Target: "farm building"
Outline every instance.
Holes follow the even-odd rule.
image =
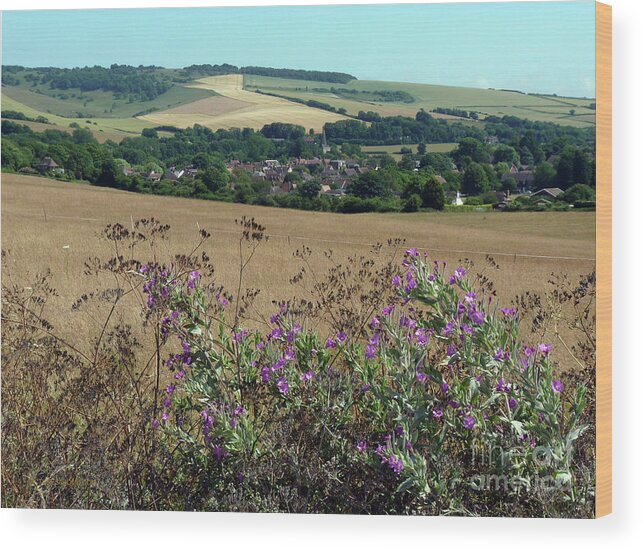
[[[538,191],[532,194],[532,196],[539,196],[547,198],[556,198],[565,192],[561,189],[556,187],[557,188],[545,188]]]
[[[61,167],[50,157],[44,157],[40,163],[36,167],[38,171],[42,173],[49,172],[64,174],[65,169]]]

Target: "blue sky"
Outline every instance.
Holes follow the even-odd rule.
[[[179,67],[195,63],[223,63],[343,71],[364,79],[401,81],[479,87],[509,88],[532,92],[591,97],[595,96],[595,7],[590,0],[569,2],[415,4],[214,8],[173,8],[110,10],[9,11],[3,13],[2,31],[3,63],[30,66],[53,66],[66,67],[120,63]]]

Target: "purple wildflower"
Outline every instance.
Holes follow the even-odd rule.
[[[548,344],[541,343],[538,347],[539,351],[543,354],[547,356],[551,351],[552,349],[552,345]]]
[[[392,279],[392,283],[391,281],[392,286],[396,287],[400,286],[401,282],[401,278],[399,275],[395,275]]]
[[[367,442],[362,440],[357,443],[356,448],[358,452],[364,452],[367,450],[368,446]]]
[[[443,393],[447,393],[449,391],[450,387],[448,383],[446,382],[442,382],[440,386]]]
[[[470,314],[470,318],[473,323],[477,325],[481,325],[483,324],[485,320],[485,313],[479,310],[475,310]]]
[[[240,342],[247,337],[249,333],[247,329],[242,329],[244,330],[237,331],[233,336],[233,341],[238,343]]]
[[[281,357],[272,365],[271,370],[274,372],[283,369],[286,363],[286,359],[283,357]]]
[[[513,410],[515,409],[518,403],[516,399],[512,397],[510,399],[509,397],[508,404],[510,409]]]
[[[444,336],[448,336],[453,332],[454,328],[454,323],[452,322],[448,322],[443,329],[442,332]]]
[[[294,361],[296,358],[296,354],[294,348],[290,345],[286,350],[284,356],[285,360],[288,361]]]
[[[500,310],[503,315],[510,317],[514,316],[517,314],[517,310],[514,308],[501,308],[501,310]]]
[[[158,429],[160,427],[160,423],[158,419],[154,419],[152,422],[152,428],[154,429]]]
[[[423,383],[427,381],[428,377],[423,371],[419,371],[419,369],[416,373],[416,379],[421,383]]]
[[[440,408],[434,408],[432,412],[432,416],[437,419],[439,419],[443,417],[443,410]]]
[[[332,337],[330,336],[328,336],[328,337],[325,344],[326,349],[332,349],[336,348],[336,344]]]
[[[198,281],[199,277],[199,275],[198,271],[193,271],[189,273],[187,287],[190,289],[194,289],[197,281]]]
[[[314,377],[315,374],[313,370],[310,370],[306,372],[301,374],[300,378],[302,382],[307,382],[311,381]]]
[[[558,393],[562,393],[564,389],[564,385],[562,381],[558,380],[554,380],[552,383],[552,388],[554,392]]]
[[[366,359],[370,360],[374,358],[376,355],[376,347],[369,343],[366,348],[365,354],[366,358]]]
[[[269,368],[264,366],[261,370],[261,378],[263,383],[267,383],[270,380],[271,376],[271,372]]]
[[[345,343],[347,339],[347,335],[342,331],[341,331],[337,334],[336,338],[336,342],[341,345]]]
[[[404,465],[401,459],[398,458],[393,455],[388,457],[387,463],[388,467],[396,474],[400,474],[404,469]]]
[[[463,422],[463,426],[468,430],[472,430],[476,423],[475,417],[468,415],[464,417]]]
[[[417,342],[419,346],[425,346],[428,342],[428,337],[425,330],[423,329],[418,329],[415,333],[415,334],[417,338]]]
[[[380,321],[378,317],[376,316],[374,316],[371,321],[371,326],[372,328],[376,328],[380,325]]]
[[[405,251],[406,256],[417,257],[419,256],[419,253],[416,247],[413,247]]]
[[[451,357],[456,354],[457,350],[454,344],[449,344],[447,348],[447,354],[450,358]]]
[[[287,381],[285,377],[280,377],[277,382],[277,387],[278,389],[281,394],[285,395],[289,393],[289,386]]]
[[[477,295],[475,292],[471,291],[465,295],[465,301],[468,303],[474,303],[477,297]]]

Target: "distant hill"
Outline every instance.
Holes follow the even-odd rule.
[[[118,137],[137,134],[144,128],[162,121],[183,127],[199,124],[213,128],[245,127],[260,128],[264,123],[289,122],[318,130],[326,123],[350,117],[372,122],[387,116],[414,117],[421,108],[436,118],[479,126],[486,118],[508,116],[585,128],[595,126],[595,100],[528,94],[517,91],[469,88],[411,83],[360,80],[347,73],[298,69],[207,64],[171,69],[155,66],[114,65],[107,67],[72,68],[5,66],[2,73],[2,109],[18,111],[34,119],[45,116],[54,126],[65,127],[77,122],[97,133]],[[233,78],[216,80],[220,76]]]

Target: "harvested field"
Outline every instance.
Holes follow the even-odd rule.
[[[235,103],[220,104],[221,112],[212,111],[214,103],[202,100],[184,106],[188,111],[173,109],[151,113],[139,118],[160,125],[170,125],[180,127],[187,127],[199,124],[215,129],[236,127],[240,128],[249,127],[258,130],[267,124],[274,122],[283,122],[301,125],[307,129],[313,128],[319,133],[326,122],[334,122],[347,118],[337,114],[299,104],[280,98],[254,93],[243,89],[243,75],[224,75],[226,76],[209,77],[197,80],[193,87],[213,91],[226,100],[231,100]]]
[[[370,254],[370,244],[397,237],[406,238],[406,245],[428,250],[434,258],[447,261],[451,269],[464,258],[475,260],[475,270],[483,271],[494,281],[501,301],[506,304],[520,292],[552,290],[547,283],[552,273],[566,273],[573,281],[595,269],[595,216],[593,212],[441,213],[347,215],[289,210],[158,196],[147,196],[85,185],[58,182],[44,178],[2,174],[2,247],[10,252],[4,276],[11,280],[31,281],[36,273],[52,269],[52,283],[60,295],[53,299],[62,319],[64,332],[89,331],[94,324],[85,317],[71,314],[70,306],[79,295],[95,288],[98,282],[83,276],[84,262],[91,256],[108,256],[111,248],[97,237],[106,224],[119,222],[128,227],[134,219],[154,217],[171,226],[170,238],[162,245],[167,254],[186,253],[195,241],[200,226],[213,234],[205,249],[215,263],[218,281],[229,289],[235,288],[238,272],[238,248],[239,230],[233,221],[243,216],[254,217],[267,228],[270,239],[259,248],[249,271],[248,285],[262,290],[256,302],[256,316],[264,315],[273,309],[271,302],[302,294],[288,282],[300,267],[292,254],[304,245],[314,250],[312,265],[321,274],[333,263],[323,256],[323,251],[332,249],[337,262],[354,253]],[[496,270],[484,265],[487,253],[493,256],[501,268]]]

